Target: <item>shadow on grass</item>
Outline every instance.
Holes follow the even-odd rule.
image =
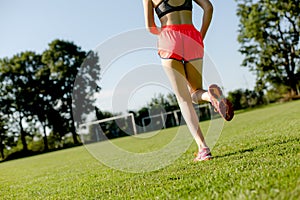
[[[273,148],[277,146],[279,146],[285,144],[291,143],[295,143],[299,144],[300,142],[300,138],[290,138],[288,139],[280,140],[276,140],[272,142],[268,142],[263,144],[252,147],[251,147],[244,149],[237,150],[237,151],[224,154],[225,155],[214,156],[215,159],[222,158],[224,158],[239,155],[247,153],[251,153],[255,151],[259,151],[259,150],[272,147]]]
[[[71,148],[81,146],[83,145],[81,143],[76,145],[74,144],[70,145],[60,148],[53,149],[46,151],[33,151],[29,150],[25,151],[19,151],[9,154],[4,160],[0,160],[0,163],[13,160],[29,157],[35,156],[47,153],[49,153],[57,151]]]

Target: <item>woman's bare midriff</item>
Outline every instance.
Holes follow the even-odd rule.
[[[192,24],[192,12],[187,10],[182,10],[184,11],[177,11],[169,13],[161,18],[160,21],[162,26],[168,25],[179,24]]]
[[[184,10],[180,11],[175,11],[167,14],[161,18],[160,19],[161,25],[163,26],[167,25],[180,24],[192,24],[192,11],[187,10]],[[169,4],[172,6],[178,6],[182,5],[185,1],[186,0],[169,0],[168,3]],[[160,4],[162,0],[152,0],[153,6],[154,7],[158,6],[159,2]]]

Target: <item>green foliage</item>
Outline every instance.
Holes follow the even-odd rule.
[[[286,97],[283,95],[281,94],[286,94],[288,93],[288,89],[290,89],[286,86],[283,85],[279,86],[276,88],[277,89],[273,88],[267,91],[266,96],[266,97],[270,103],[278,102],[284,100],[289,100],[289,98],[287,95]]]
[[[266,102],[264,95],[262,91],[256,92],[258,91],[253,91],[246,89],[247,90],[239,89],[238,90],[232,91],[228,93],[228,99],[233,103],[235,111],[236,110],[237,110],[254,107],[260,105],[265,104]]]
[[[9,136],[7,134],[7,125],[6,127],[3,115],[0,115],[0,158],[3,159],[5,158],[4,150],[9,146]]]
[[[167,167],[153,172],[132,174],[115,170],[102,165],[83,147],[75,148],[14,161],[0,163],[0,191],[2,199],[146,199],[298,199],[300,195],[299,179],[300,175],[300,161],[299,157],[300,151],[299,123],[300,101],[276,105],[271,105],[262,109],[258,109],[236,115],[232,122],[226,123],[221,136],[212,151],[215,158],[209,162],[192,163],[193,153],[196,149],[196,143],[192,145],[181,157]],[[177,128],[164,130],[154,137],[150,137],[151,143],[147,140],[127,137],[113,140],[114,144],[118,145],[128,151],[137,152],[147,152],[155,150],[157,146],[162,146],[172,139]],[[209,128],[210,122],[199,123],[204,131]]]
[[[102,132],[106,135],[107,138],[112,139],[110,138],[120,137],[125,135],[125,133],[122,133],[115,121],[111,121],[107,122],[103,122],[99,124],[100,127]],[[114,114],[107,111],[101,111],[97,106],[95,109],[97,120],[100,120],[109,118],[120,115],[121,114]],[[92,141],[99,141],[96,139],[94,139],[98,136],[92,134],[91,138],[89,139]],[[96,134],[95,128],[94,126],[90,126],[91,132],[95,132]],[[118,130],[118,133],[116,133],[117,131],[115,130]]]
[[[33,109],[33,104],[32,97],[36,92],[35,87],[36,83],[35,78],[35,72],[40,66],[40,56],[36,56],[34,52],[26,52],[15,55],[10,59],[4,59],[0,61],[1,66],[0,71],[0,79],[2,88],[2,92],[3,96],[0,97],[2,102],[5,104],[5,108],[2,108],[2,113],[8,118],[13,119],[11,123],[15,126],[9,126],[9,131],[14,134],[16,127],[18,127],[24,151],[27,151],[28,149],[26,141],[26,137],[30,132],[30,128],[24,127],[24,122],[32,119]]]
[[[85,96],[95,92],[97,86],[94,80],[98,80],[100,75],[99,57],[93,52],[87,53],[71,42],[58,40],[54,40],[41,55],[29,51],[14,55],[12,58],[8,58],[0,59],[0,114],[6,119],[4,127],[8,130],[0,134],[12,136],[21,141],[23,152],[32,149],[40,149],[40,142],[33,139],[43,138],[43,150],[47,151],[50,148],[57,145],[48,144],[48,137],[57,139],[57,142],[62,142],[63,138],[67,133],[71,133],[75,144],[79,143],[75,128],[84,118],[88,114],[94,110],[92,105],[95,100]],[[72,105],[74,99],[80,99],[80,103],[75,106]],[[27,141],[28,135],[32,138],[31,140]],[[85,65],[81,65],[86,59]],[[73,111],[77,114],[73,117]],[[50,131],[53,136],[49,137]],[[73,90],[75,92],[73,97]]]
[[[179,107],[175,94],[170,93],[166,95],[166,96],[162,94],[158,94],[158,95],[153,97],[148,104],[148,106],[150,110],[150,112],[155,113],[159,113],[163,110],[167,112],[172,111],[179,109]]]
[[[80,48],[70,42],[55,40],[49,44],[49,48],[43,53],[42,57],[42,61],[46,70],[42,70],[50,72],[47,76],[50,82],[51,86],[47,91],[51,93],[51,107],[56,109],[51,111],[52,117],[50,123],[54,128],[64,132],[64,134],[70,132],[74,135],[73,139],[75,144],[80,143],[77,139],[72,111],[72,94],[77,74],[86,56],[85,52],[80,50]],[[64,115],[60,114],[63,113]]]
[[[300,76],[300,47],[299,42],[300,20],[300,0],[294,0],[283,1],[275,0],[259,0],[255,1],[249,0],[236,0],[238,4],[237,14],[240,18],[239,33],[238,40],[241,44],[240,51],[245,57],[242,65],[249,68],[257,73],[257,79],[260,84],[265,86],[269,85],[275,88],[281,85],[288,86],[293,94],[299,94]]]
[[[95,92],[100,92],[101,88],[97,83],[100,79],[100,72],[101,70],[99,62],[101,61],[98,54],[92,51],[87,53],[86,57],[81,65],[81,68],[77,72],[76,78],[74,81],[72,97],[73,102],[72,107],[73,112],[72,112],[75,124],[77,125],[84,123],[88,114],[95,111],[94,103],[96,100],[94,96]]]

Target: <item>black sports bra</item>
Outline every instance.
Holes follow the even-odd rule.
[[[162,0],[155,8],[155,10],[159,18],[160,18],[167,14],[171,12],[184,10],[188,10],[192,11],[192,0],[185,0],[185,1],[182,5],[178,6],[175,7],[168,4],[168,1],[170,0]]]

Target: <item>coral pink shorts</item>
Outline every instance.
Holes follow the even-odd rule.
[[[162,27],[162,31],[159,36],[158,43],[158,53],[161,58],[168,59],[173,59],[185,62],[198,59],[202,59],[204,55],[204,46],[201,34],[192,24],[181,24],[179,25],[168,25]]]

